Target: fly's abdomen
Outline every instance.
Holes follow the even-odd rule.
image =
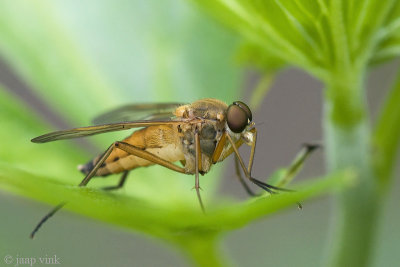
[[[130,136],[122,141],[132,145],[139,149],[144,150],[170,162],[176,162],[184,159],[184,157],[180,143],[175,140],[178,140],[176,130],[171,126],[164,125],[162,126],[152,126],[136,131]],[[116,147],[109,156],[96,172],[96,176],[105,176],[111,174],[116,174],[127,170],[131,170],[139,167],[143,167],[155,164],[147,160],[128,153]],[[95,165],[100,159],[102,155],[101,155],[84,165],[81,165],[77,168],[86,175],[93,169]]]

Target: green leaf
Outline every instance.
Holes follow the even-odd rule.
[[[132,229],[141,231],[167,239],[179,239],[179,235],[190,235],[203,232],[215,232],[231,230],[244,226],[254,220],[265,216],[286,207],[295,207],[295,203],[321,194],[325,192],[340,190],[355,184],[355,175],[353,171],[349,171],[333,174],[327,177],[314,179],[312,183],[298,187],[296,192],[256,198],[242,203],[231,203],[224,201],[215,202],[208,207],[207,215],[203,214],[200,209],[191,207],[193,203],[177,202],[172,206],[164,207],[155,205],[135,196],[128,196],[106,193],[99,190],[88,188],[81,188],[77,186],[67,186],[44,176],[38,176],[1,163],[0,174],[0,183],[7,185],[7,190],[45,202],[55,204],[63,200],[69,200],[65,208],[97,219]]]
[[[378,120],[377,124],[376,124],[372,142],[374,147],[374,159],[373,157],[376,172],[379,180],[383,186],[387,186],[389,183],[393,169],[400,141],[400,108],[399,104],[400,98],[400,75],[398,75],[396,81],[395,81],[391,90],[387,95],[382,107],[381,113]]]

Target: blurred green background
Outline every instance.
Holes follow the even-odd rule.
[[[83,3],[76,1],[30,1],[0,2],[0,82],[4,87],[0,94],[1,151],[0,158],[2,164],[14,166],[76,185],[83,178],[76,170],[76,164],[84,162],[103,149],[122,134],[100,136],[77,143],[53,143],[40,146],[29,142],[30,138],[50,130],[87,125],[94,116],[117,105],[135,102],[169,101],[188,102],[204,97],[213,97],[229,102],[238,99],[248,102],[260,78],[260,73],[251,65],[244,66],[238,63],[237,54],[239,40],[234,34],[206,15],[190,2],[181,0],[169,1],[89,1]],[[49,210],[50,206],[0,191],[0,211],[3,215],[0,224],[0,266],[5,256],[20,257],[58,256],[63,266],[189,266],[189,261],[176,250],[153,238],[137,232],[133,233],[67,212],[61,212],[46,224],[35,240],[29,240],[28,234],[41,216]],[[224,243],[224,250],[237,266],[320,266],[331,218],[329,196],[305,203],[302,212],[295,207],[231,233]],[[322,85],[311,77],[298,70],[288,69],[280,74],[253,117],[258,126],[259,136],[254,171],[255,176],[265,176],[277,167],[288,164],[304,142],[321,140]],[[138,171],[129,180],[129,194],[152,199],[154,192],[161,192],[167,178],[171,188],[161,193],[157,202],[162,202],[178,193],[191,198],[193,180],[185,176],[172,174],[157,167]],[[396,181],[383,211],[373,266],[398,266],[400,258],[396,250],[400,242],[398,205],[400,198],[396,190],[400,184]],[[229,161],[202,178],[204,194],[214,190],[212,185],[219,182],[218,193],[230,198],[247,199],[233,172],[233,162]],[[395,76],[399,63],[395,61],[381,66],[372,73],[368,82],[370,111],[375,119],[378,106]],[[319,151],[313,155],[301,175],[300,179],[323,174],[323,153]],[[104,183],[115,183],[117,178],[112,179]]]

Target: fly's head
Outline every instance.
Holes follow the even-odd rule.
[[[230,130],[234,133],[242,133],[247,127],[251,125],[252,121],[252,113],[249,107],[244,103],[240,101],[235,101],[228,107],[227,112],[227,124]]]
[[[245,142],[245,143],[249,144],[253,142],[253,133],[249,131],[254,127],[254,123],[252,121],[252,113],[249,107],[244,103],[240,101],[234,101],[228,108],[226,114],[226,122],[229,129],[233,134],[241,135]]]

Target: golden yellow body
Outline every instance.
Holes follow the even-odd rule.
[[[212,157],[215,151],[216,146],[226,127],[225,121],[227,106],[224,102],[214,99],[202,99],[187,105],[183,105],[176,108],[173,112],[174,117],[171,121],[175,120],[180,123],[150,126],[136,131],[122,141],[140,149],[155,155],[160,158],[172,163],[180,161],[184,165],[185,173],[190,174],[194,174],[195,170],[194,137],[194,132],[199,131],[201,154],[200,172],[205,173],[209,171],[212,164],[219,160],[219,158],[213,161]],[[110,174],[115,174],[141,167],[149,166],[155,163],[141,157],[130,154],[125,151],[115,147],[104,162],[96,172],[94,176],[104,176]],[[80,165],[78,169],[87,174],[103,155],[101,155],[84,165]],[[223,156],[230,144],[226,143],[226,146],[220,154]],[[239,139],[234,133],[229,132],[234,140]]]
[[[184,160],[184,155],[180,143],[180,136],[175,126],[171,125],[161,125],[159,126],[150,126],[136,131],[131,135],[122,141],[125,142],[156,155],[170,162],[174,162]],[[153,165],[154,163],[142,158],[129,154],[126,152],[117,148],[114,148],[109,157],[105,160],[105,164],[97,170],[96,175],[101,176],[106,175],[111,173],[116,174],[124,171],[146,166]]]

